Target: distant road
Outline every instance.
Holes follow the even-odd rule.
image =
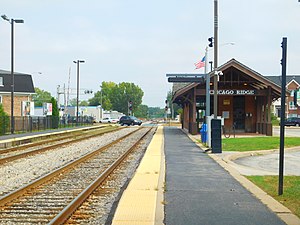
[[[300,137],[300,127],[285,127],[285,136],[290,137]],[[275,126],[274,128],[273,126],[273,136],[280,136],[280,128],[279,126]]]

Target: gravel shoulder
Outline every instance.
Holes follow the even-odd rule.
[[[50,150],[40,154],[34,155],[7,163],[0,165],[0,196],[3,196],[5,193],[10,192],[18,188],[24,184],[26,184],[50,172],[51,171],[64,165],[83,155],[100,148],[114,140],[131,132],[138,128],[128,128],[117,131],[105,134],[98,137],[91,138],[81,142],[76,143],[55,149]]]

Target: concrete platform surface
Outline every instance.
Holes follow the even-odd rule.
[[[205,224],[209,225],[220,224],[230,225],[239,224],[252,225],[261,224],[270,224],[274,225],[285,224],[280,218],[246,189],[223,168],[218,163],[203,152],[201,152],[198,146],[190,139],[180,129],[172,127],[165,127],[165,147],[166,167],[165,218],[165,224],[170,225],[195,224]]]
[[[123,193],[116,210],[112,223],[114,225],[146,225],[163,224],[163,200],[164,178],[165,172],[164,167],[163,134],[163,127],[159,126],[156,133],[151,141],[141,162],[137,170],[126,189]]]

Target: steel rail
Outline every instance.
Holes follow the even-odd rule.
[[[141,127],[136,130],[127,134],[120,138],[98,149],[70,162],[63,166],[43,176],[16,190],[5,195],[0,198],[0,207],[2,207],[6,205],[6,204],[23,195],[31,189],[33,189],[46,182],[50,180],[81,163],[84,161],[105,150],[111,146],[126,138],[139,130],[144,128],[142,128]]]
[[[0,164],[2,164],[15,160],[26,157],[27,156],[36,154],[55,148],[57,148],[64,145],[69,144],[75,143],[86,139],[88,138],[92,138],[107,133],[115,131],[117,129],[111,129],[107,130],[101,130],[101,132],[94,134],[86,136],[81,137],[76,139],[71,140],[61,143],[56,144],[38,149],[27,152],[25,152],[11,156],[0,158]],[[16,151],[15,149],[14,151]]]
[[[112,164],[101,174],[87,187],[72,201],[54,218],[47,225],[62,224],[67,221],[70,217],[94,191],[98,188],[100,184],[104,182],[107,178],[124,160],[136,147],[144,138],[151,130],[150,128],[145,134],[141,137],[124,153]]]
[[[93,127],[89,129],[77,130],[69,130],[64,133],[60,132],[55,132],[52,134],[47,134],[46,136],[50,136],[50,137],[41,136],[33,137],[33,139],[35,139],[46,138],[39,141],[27,143],[24,143],[24,144],[8,148],[0,149],[0,155],[3,154],[20,150],[25,149],[31,147],[33,147],[47,143],[50,143],[63,140],[67,138],[73,138],[75,134],[85,132],[95,132],[95,130],[100,129],[106,128],[108,126],[96,126],[98,127]],[[51,135],[54,137],[52,139]],[[57,139],[56,136],[59,136]]]
[[[2,147],[0,147],[0,152],[4,151],[7,149],[12,149],[26,145],[27,146],[31,144],[35,144],[32,142],[42,140],[39,142],[43,142],[44,139],[46,139],[45,143],[49,138],[57,136],[61,136],[63,134],[70,134],[74,133],[85,132],[101,128],[106,127],[103,125],[101,126],[85,127],[83,128],[73,129],[62,131],[55,131],[50,133],[40,134],[42,135],[32,133],[33,136],[27,137],[12,138],[5,141],[6,140],[1,141],[4,143],[1,143]],[[6,146],[10,143],[14,143],[10,145],[12,146],[12,147],[8,147]],[[13,146],[18,146],[16,147]]]

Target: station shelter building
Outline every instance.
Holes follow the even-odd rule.
[[[217,106],[218,116],[224,117],[224,128],[230,130],[235,126],[236,132],[247,133],[255,133],[264,134],[268,136],[272,136],[271,109],[272,102],[281,97],[281,86],[264,76],[244,65],[235,59],[231,59],[226,63],[217,68],[217,71],[222,71],[223,75],[219,76],[217,101],[218,107]],[[182,124],[182,128],[187,130],[190,134],[195,134],[199,133],[199,122],[201,118],[200,112],[206,109],[206,77],[203,82],[185,83],[187,84],[177,83],[173,83],[173,91],[172,102],[182,106],[183,110],[183,114],[181,120]],[[208,74],[210,78],[210,114],[213,114],[214,96],[214,73],[213,71]]]

